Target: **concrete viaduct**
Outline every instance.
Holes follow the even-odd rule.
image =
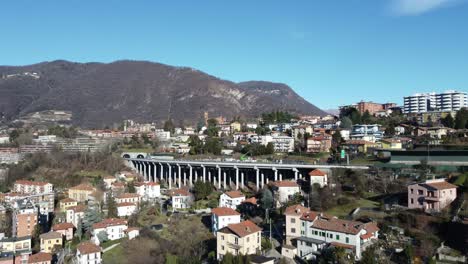
[[[260,189],[271,181],[292,180],[298,181],[303,179],[308,172],[314,169],[319,169],[327,171],[333,168],[344,168],[360,170],[367,170],[369,166],[335,165],[292,164],[274,163],[236,162],[208,161],[159,159],[155,158],[133,157],[123,156],[128,165],[142,175],[146,181],[161,182],[165,182],[170,190],[172,187],[192,186],[196,181],[211,182],[219,189],[236,189],[243,188],[247,185]]]

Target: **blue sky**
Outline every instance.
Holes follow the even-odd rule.
[[[13,0],[0,4],[0,65],[21,65],[60,59],[83,62],[93,61],[108,62],[120,59],[147,60],[173,65],[193,67],[221,78],[234,81],[263,80],[286,83],[307,100],[325,109],[362,100],[381,102],[394,101],[401,104],[403,95],[427,91],[442,91],[447,89],[468,90],[468,0],[349,0],[259,1],[245,0],[227,1],[212,0],[182,1],[127,1],[81,0],[33,1]]]

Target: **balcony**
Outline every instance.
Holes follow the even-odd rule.
[[[438,202],[440,198],[441,197],[435,196],[434,196],[428,195],[430,196],[425,196],[425,200],[427,201],[431,201]]]
[[[228,242],[227,245],[229,248],[235,249],[239,250],[241,247],[241,246],[237,244],[231,243]]]

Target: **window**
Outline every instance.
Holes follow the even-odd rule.
[[[421,195],[423,195],[424,191],[423,193],[423,190],[418,190],[418,194]]]
[[[412,187],[410,190],[411,194],[415,193],[414,192],[414,189]]]
[[[318,235],[318,231],[315,230],[314,233],[316,235]]]
[[[411,202],[409,203],[414,204],[414,200],[415,199],[411,198]]]
[[[235,240],[235,244],[238,245],[238,238],[236,236]]]
[[[224,235],[221,235],[221,240],[224,240]]]
[[[339,240],[340,238],[340,236],[338,235],[336,235],[336,240]]]
[[[291,223],[295,223],[296,221],[296,219],[295,218],[291,218]]]
[[[291,228],[291,233],[296,233],[296,229],[295,228]]]
[[[346,243],[349,243],[349,239],[350,238],[346,237]]]

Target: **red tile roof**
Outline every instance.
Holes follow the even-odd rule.
[[[29,257],[28,262],[28,263],[32,264],[35,263],[39,263],[48,262],[52,261],[52,254],[43,252],[39,252],[39,253],[34,254]]]
[[[433,188],[438,190],[449,189],[457,188],[457,186],[452,184],[445,181],[441,182],[431,182],[425,184]]]
[[[358,234],[360,231],[364,226],[365,225],[361,222],[345,220],[334,217],[329,218],[323,217],[319,217],[312,223],[312,227],[315,228],[324,230],[337,232],[349,234]]]
[[[245,197],[245,196],[242,192],[238,191],[228,191],[230,192],[225,192],[225,194],[231,198],[238,198]]]
[[[76,186],[70,188],[70,190],[79,190],[90,191],[94,191],[95,189],[92,185],[85,183],[81,184],[80,184]]]
[[[14,182],[16,183],[14,184],[29,185],[40,186],[44,186],[50,183],[44,182],[35,181],[23,180],[18,180]]]
[[[285,215],[294,215],[299,216],[304,214],[304,213],[309,211],[309,208],[307,208],[303,206],[298,204],[299,205],[294,205],[290,206],[285,209]]]
[[[53,231],[64,230],[70,229],[71,227],[73,230],[74,226],[72,223],[57,223],[59,224],[55,224],[52,228]]]
[[[190,196],[191,194],[189,190],[187,189],[186,189],[180,188],[182,189],[177,189],[172,191],[171,194],[171,196]]]
[[[337,242],[331,242],[332,245],[336,247],[340,247],[350,249],[354,249],[354,246],[350,245]]]
[[[328,175],[324,172],[318,169],[317,169],[310,171],[308,175],[311,176],[324,176]]]
[[[87,208],[85,205],[78,205],[76,206],[70,207],[66,210],[72,210],[76,213],[77,212],[85,212]]]
[[[221,229],[220,232],[228,233],[231,232],[240,237],[244,237],[252,234],[258,232],[260,232],[262,229],[249,220],[247,220],[240,223],[234,224],[230,224],[227,226]]]
[[[239,215],[241,214],[231,208],[223,207],[219,207],[211,210],[212,214],[219,216],[228,216]]]
[[[98,253],[102,251],[100,247],[90,242],[82,242],[84,243],[80,243],[77,247],[77,250],[82,254],[86,255],[89,254]]]
[[[55,232],[51,231],[53,232],[44,233],[40,235],[40,238],[46,240],[53,239],[57,239],[62,238],[62,234],[58,232]]]
[[[127,223],[127,221],[123,219],[113,218],[107,218],[109,219],[105,219],[99,223],[93,224],[93,229],[99,229],[108,227],[113,226],[122,225],[126,225]]]
[[[60,199],[60,203],[64,203],[77,202],[77,201],[71,198],[66,198],[61,200]]]
[[[346,145],[375,145],[375,143],[369,141],[363,140],[349,140],[344,143]]]
[[[292,181],[276,181],[272,182],[272,184],[273,185],[279,188],[282,187],[299,187],[299,186],[296,182]]]

